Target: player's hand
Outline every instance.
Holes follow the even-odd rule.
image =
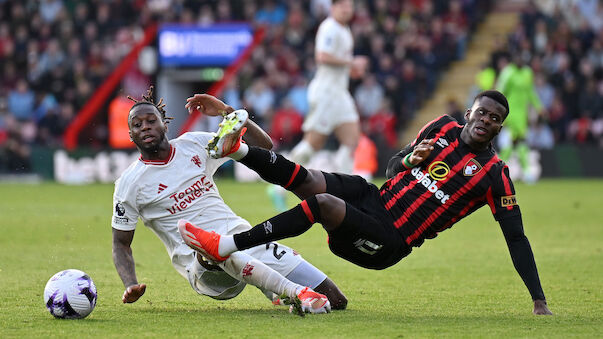
[[[364,76],[368,67],[369,61],[368,57],[364,56],[355,56],[352,61],[350,69],[350,77],[354,79],[360,78]]]
[[[187,99],[187,103],[184,107],[188,110],[189,114],[195,111],[198,111],[203,114],[210,116],[214,116],[225,115],[235,110],[234,109],[217,98],[211,95],[207,94],[195,94],[194,96]]]
[[[546,300],[534,300],[534,307],[533,314],[538,315],[552,315],[553,313],[549,310],[547,305]]]
[[[144,295],[146,288],[146,284],[135,284],[137,285],[128,286],[124,292],[122,299],[123,304],[124,303],[132,303],[136,301],[143,295]]]
[[[426,159],[434,148],[435,139],[425,139],[415,146],[413,151],[411,155],[408,160],[414,167]]]

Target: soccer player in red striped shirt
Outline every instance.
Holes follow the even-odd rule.
[[[523,231],[521,214],[506,164],[498,158],[491,143],[502,127],[502,123],[509,113],[508,101],[499,91],[486,91],[477,95],[472,106],[465,114],[467,125],[460,125],[450,116],[445,115],[427,124],[418,134],[416,139],[390,160],[386,174],[389,179],[380,189],[358,176],[343,175],[304,168],[271,151],[242,144],[229,156],[251,168],[267,181],[281,185],[303,199],[299,205],[259,224],[250,230],[230,236],[222,236],[199,229],[195,235],[209,255],[222,260],[231,253],[268,242],[298,235],[306,231],[315,223],[321,223],[329,236],[329,247],[333,253],[357,265],[371,269],[383,269],[393,265],[410,253],[413,247],[417,247],[484,205],[488,205],[501,227],[515,267],[530,293],[534,303],[533,313],[540,315],[552,314],[547,306],[530,245]],[[220,157],[221,150],[215,154]]]

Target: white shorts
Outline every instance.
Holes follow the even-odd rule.
[[[286,277],[291,274],[292,278],[291,280],[301,285],[314,288],[326,278],[325,274],[307,262],[296,252],[287,246],[274,242],[258,246],[245,250],[244,252],[256,259],[262,262],[282,275]],[[233,298],[242,292],[246,283],[232,277],[222,270],[212,271],[208,270],[199,264],[197,259],[187,267],[188,278],[189,282],[194,290],[200,294],[209,296],[215,299],[225,300]],[[299,266],[300,270],[296,270]]]
[[[344,123],[355,122],[359,121],[359,117],[352,97],[348,91],[334,88],[319,87],[310,85],[308,90],[309,110],[308,114],[302,126],[302,131],[314,131],[326,135],[331,134],[335,128]]]

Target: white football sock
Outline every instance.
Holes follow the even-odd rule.
[[[337,171],[341,173],[348,174],[353,174],[354,164],[353,150],[348,146],[342,144],[340,146],[335,154],[334,159],[335,164],[337,167]]]
[[[225,261],[220,265],[227,273],[236,278],[262,289],[271,291],[279,296],[285,294],[293,299],[304,287],[293,282],[287,279],[279,273],[258,260],[245,253],[240,251],[233,254]]]
[[[249,146],[245,143],[241,142],[241,143],[238,150],[228,155],[228,157],[232,158],[233,160],[237,161],[241,159],[245,156],[246,156],[249,150]]]
[[[231,254],[232,253],[238,251],[238,248],[237,248],[232,235],[221,235],[218,246],[218,252],[220,256],[224,257]]]
[[[297,163],[301,165],[307,165],[310,159],[315,152],[314,148],[306,140],[302,140],[294,147],[289,155],[289,159],[293,162]]]

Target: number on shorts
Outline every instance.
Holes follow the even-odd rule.
[[[273,254],[276,259],[279,260],[287,253],[285,250],[283,250],[279,253],[277,253],[278,248],[278,244],[270,242],[268,243],[266,243],[266,249],[268,250],[271,244],[272,245],[274,246],[273,250]]]

